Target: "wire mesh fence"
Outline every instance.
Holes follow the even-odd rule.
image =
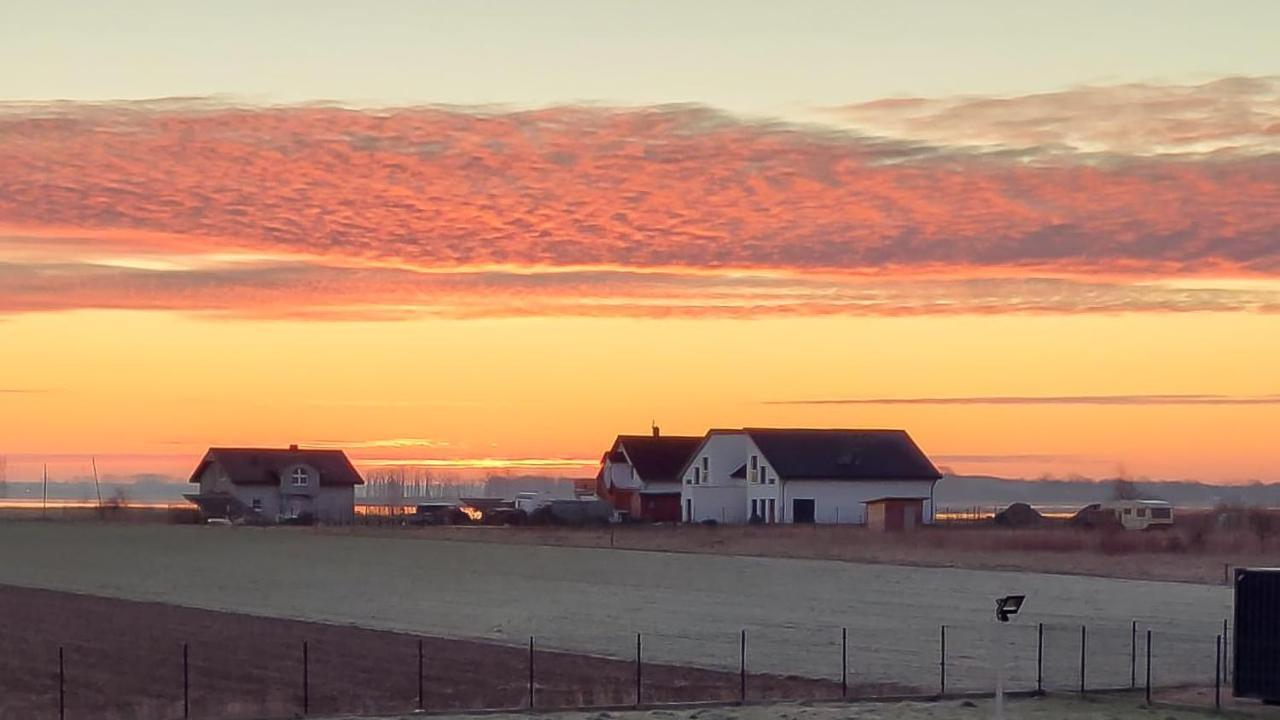
[[[667,631],[592,630],[505,639],[499,642],[423,637],[336,627],[288,638],[243,636],[165,646],[143,641],[113,645],[110,652],[91,644],[54,646],[28,638],[3,645],[7,666],[27,668],[0,679],[0,718],[236,718],[467,709],[582,708],[912,696],[919,697],[995,692],[1093,692],[1149,688],[1154,701],[1185,702],[1193,689],[1202,703],[1229,694],[1229,627],[1212,623],[1187,625],[1137,621],[1127,624],[991,623],[861,628],[760,624],[732,633],[689,634]]]

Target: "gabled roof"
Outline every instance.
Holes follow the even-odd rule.
[[[819,429],[777,429],[747,428],[746,432],[778,475],[784,479],[889,480],[935,480],[941,478],[941,474],[904,430]]]
[[[323,486],[344,486],[363,485],[363,479],[342,450],[234,448],[210,448],[190,477],[189,482],[199,482],[200,477],[210,464],[217,463],[227,474],[233,484],[278,484],[285,470],[299,464],[304,464],[319,472],[319,484]]]
[[[623,449],[640,479],[647,483],[656,482],[679,482],[683,468],[702,441],[702,437],[682,436],[621,435],[616,438],[614,447]]]

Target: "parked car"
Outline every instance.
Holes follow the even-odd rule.
[[[470,517],[460,508],[452,503],[442,502],[423,503],[416,506],[414,514],[409,517],[410,524],[419,525],[448,525],[467,524],[471,522]]]

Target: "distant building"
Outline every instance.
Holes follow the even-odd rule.
[[[700,521],[778,523],[868,523],[868,504],[882,500],[877,523],[908,524],[917,514],[908,499],[918,505],[919,523],[933,523],[932,491],[941,474],[904,430],[746,428],[741,430],[712,430],[702,439],[681,471],[681,516],[687,523]]]
[[[655,426],[651,435],[619,435],[609,450],[602,457],[600,470],[596,478],[596,494],[611,504],[615,510],[630,520],[650,522],[679,522],[681,518],[681,494],[680,471],[704,438],[695,436],[661,436],[659,429]]]
[[[319,522],[344,523],[354,520],[354,488],[364,481],[342,450],[322,450],[300,449],[295,445],[286,449],[210,448],[191,475],[189,482],[199,484],[199,492],[185,497],[199,507],[205,517],[244,518],[272,522],[314,519]]]

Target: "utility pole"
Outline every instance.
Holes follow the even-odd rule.
[[[48,483],[47,462],[43,466],[42,500],[42,519],[45,519],[47,512],[47,495]]]

